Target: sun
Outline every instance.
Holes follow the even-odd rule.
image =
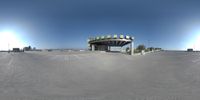
[[[200,50],[200,33],[196,38],[194,42],[194,49],[196,50]]]
[[[187,48],[191,48],[198,51],[200,50],[200,34],[197,34],[196,36],[192,38],[192,41],[191,39],[187,46]]]
[[[13,48],[21,48],[21,50],[24,46],[23,42],[18,38],[16,33],[12,31],[0,31],[0,50],[11,50]]]

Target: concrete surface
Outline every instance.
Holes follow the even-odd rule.
[[[190,52],[159,52],[151,53],[141,56],[133,56],[115,53],[91,52],[35,52],[13,53],[0,52],[0,100],[199,100],[200,96],[200,53]]]

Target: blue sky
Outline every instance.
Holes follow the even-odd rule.
[[[198,41],[200,32],[200,1],[196,0],[12,0],[0,0],[0,31],[5,30],[12,30],[21,42],[22,40],[25,45],[29,45],[34,46],[38,48],[87,48],[87,38],[91,36],[105,35],[110,34],[127,34],[135,37],[135,41],[136,45],[140,44],[144,44],[148,46],[148,40],[149,42],[149,46],[160,47],[166,49],[185,49],[191,47],[200,48],[200,42]]]

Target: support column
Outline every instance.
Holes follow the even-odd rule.
[[[131,39],[133,39],[130,44],[130,54],[133,55],[134,55],[134,38]]]
[[[122,52],[122,45],[120,48],[120,52]]]
[[[95,47],[93,43],[92,46],[92,51],[95,51]]]
[[[108,46],[108,50],[110,53],[111,49],[111,46]]]

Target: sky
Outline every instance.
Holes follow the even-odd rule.
[[[101,35],[116,34],[120,34],[129,35],[135,37],[135,46],[142,44],[146,45],[146,47],[160,47],[169,50],[183,50],[188,48],[192,48],[200,50],[200,0],[0,0],[0,49],[5,49],[16,46],[26,46],[30,45],[33,47],[44,49],[45,48],[87,48],[87,38]],[[12,35],[12,40],[7,39]]]

